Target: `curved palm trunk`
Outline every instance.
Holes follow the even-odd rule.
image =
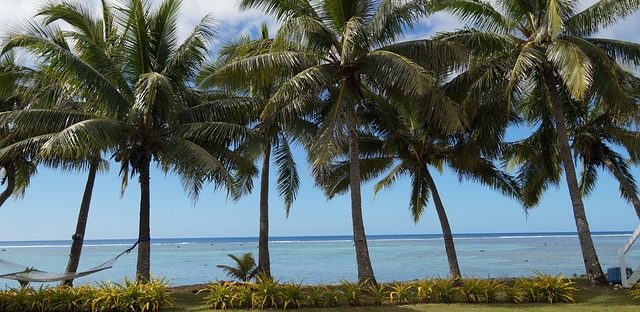
[[[350,182],[351,204],[352,216],[353,232],[356,255],[358,274],[358,281],[363,282],[377,284],[373,271],[370,259],[364,225],[362,212],[361,199],[361,181],[359,157],[358,140],[355,121],[355,113],[351,111],[351,120],[349,123],[349,152],[350,174]]]
[[[639,218],[640,218],[640,201],[631,182],[628,180],[626,178],[612,160],[605,155],[603,159],[604,164],[619,182],[622,189],[627,197],[628,201],[632,204]]]
[[[259,236],[259,243],[258,247],[259,251],[258,260],[258,269],[260,273],[268,277],[271,277],[270,265],[269,246],[269,206],[268,202],[269,194],[269,179],[270,163],[271,145],[267,144],[265,148],[261,176],[260,203],[260,208],[259,217],[260,221]]]
[[[576,175],[575,166],[572,158],[561,99],[558,90],[559,83],[551,68],[546,68],[544,73],[545,83],[550,93],[552,110],[556,127],[558,146],[563,165],[573,209],[574,216],[586,271],[587,277],[591,285],[609,285],[603,272],[592,240],[588,223]]]
[[[0,195],[0,207],[8,200],[15,190],[16,182],[16,169],[14,165],[12,164],[7,164],[3,166],[5,170],[6,177],[6,181],[7,185],[5,189]]]
[[[139,170],[139,179],[141,192],[139,228],[137,268],[137,281],[142,282],[146,282],[150,281],[150,159],[148,156],[142,163]]]
[[[446,212],[434,180],[433,179],[428,170],[425,170],[430,189],[431,189],[436,211],[438,215],[443,234],[444,243],[449,266],[450,277],[453,279],[458,279],[462,276],[460,271],[452,233]]]
[[[76,228],[74,235],[72,237],[73,242],[71,248],[68,264],[65,272],[69,273],[73,273],[77,272],[82,250],[91,201],[95,180],[99,164],[99,159],[90,162],[89,172],[78,216]],[[73,279],[68,279],[63,282],[63,285],[72,286],[73,284]]]

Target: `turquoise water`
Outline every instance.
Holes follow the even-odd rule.
[[[514,277],[531,275],[536,272],[567,275],[582,274],[584,269],[580,252],[577,236],[571,233],[530,233],[526,234],[471,234],[454,236],[462,275],[482,277]],[[309,283],[335,283],[342,279],[353,280],[357,277],[353,244],[350,237],[334,236],[330,237],[273,237],[270,246],[273,275],[279,280]],[[154,275],[163,277],[173,285],[197,284],[226,278],[223,272],[215,265],[231,263],[226,255],[253,252],[257,257],[257,238],[201,238],[197,239],[161,239],[152,241],[152,271]],[[401,281],[427,277],[447,276],[448,267],[442,239],[436,235],[393,235],[389,236],[369,236],[369,249],[376,277],[381,282]],[[42,241],[38,242],[0,242],[0,258],[51,272],[62,272],[65,268],[70,245],[70,241]],[[132,245],[133,240],[101,240],[85,242],[80,270],[93,267],[113,257]],[[629,239],[629,233],[610,232],[606,233],[594,233],[593,237],[603,269],[617,265],[618,250]],[[136,255],[134,251],[119,260],[113,268],[93,275],[78,279],[78,283],[89,283],[99,281],[120,281],[126,276],[135,276]],[[627,256],[628,264],[634,267],[640,265],[640,246]],[[0,280],[0,286],[17,286],[17,282]],[[0,274],[10,273],[2,271],[0,266]]]

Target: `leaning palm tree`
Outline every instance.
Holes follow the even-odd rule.
[[[285,211],[287,218],[299,188],[299,178],[297,168],[289,143],[294,132],[298,132],[296,126],[306,122],[300,119],[296,120],[294,125],[276,114],[260,119],[260,114],[284,79],[281,74],[274,72],[270,73],[266,72],[257,73],[249,80],[238,81],[233,72],[228,75],[220,75],[217,69],[231,62],[272,51],[273,40],[269,36],[267,25],[262,24],[262,38],[253,41],[247,36],[239,37],[220,49],[218,60],[204,69],[200,78],[200,86],[209,90],[222,89],[251,97],[257,105],[253,111],[247,112],[247,125],[252,131],[254,135],[251,139],[242,143],[238,150],[251,159],[257,159],[262,156],[262,164],[260,177],[258,267],[261,275],[271,277],[269,246],[269,181],[271,160],[273,155],[278,174],[277,181],[277,189],[285,204]],[[252,185],[253,172],[249,171],[239,176],[235,197],[251,191]]]
[[[426,15],[423,1],[395,1],[345,0],[323,1],[308,0],[294,1],[268,0],[242,0],[241,8],[260,8],[284,22],[274,41],[285,51],[276,51],[244,59],[227,65],[225,70],[236,72],[244,70],[242,77],[249,77],[254,70],[276,69],[295,74],[280,87],[263,111],[263,119],[277,111],[292,119],[308,112],[309,105],[317,106],[315,120],[319,122],[319,129],[309,147],[309,155],[312,168],[318,173],[326,172],[331,159],[342,150],[337,142],[346,141],[349,147],[350,191],[353,233],[359,281],[376,283],[370,259],[362,215],[361,192],[361,180],[357,134],[359,125],[358,112],[367,109],[363,102],[363,94],[370,90],[381,93],[391,93],[410,97],[419,94],[432,83],[433,77],[412,59],[423,59],[448,55],[427,41],[399,42],[404,32]]]
[[[25,31],[11,36],[4,51],[19,47],[38,56],[40,61],[48,65],[82,102],[72,109],[38,109],[15,112],[2,116],[6,122],[34,131],[43,126],[62,126],[63,130],[56,133],[44,143],[41,154],[72,158],[95,156],[97,150],[110,154],[119,163],[123,189],[127,186],[130,175],[138,175],[141,192],[138,244],[137,279],[146,282],[150,279],[150,186],[151,162],[156,161],[165,173],[177,173],[191,197],[197,198],[205,182],[212,181],[218,186],[229,186],[233,183],[229,170],[242,160],[228,147],[246,133],[243,127],[225,122],[220,108],[242,110],[247,101],[230,99],[223,104],[193,90],[196,75],[208,52],[205,44],[215,36],[211,19],[206,16],[182,44],[177,41],[177,23],[180,0],[165,0],[154,10],[143,0],[132,0],[116,10],[104,2],[101,23],[83,23],[94,20],[90,9],[64,2],[45,14],[48,22],[59,20],[66,22],[73,31],[66,33],[74,47],[63,46],[34,23]],[[101,32],[112,34],[113,46],[88,40]]]
[[[577,2],[568,0],[529,0],[498,1],[497,9],[490,3],[477,0],[431,0],[432,9],[447,11],[470,23],[474,28],[443,34],[440,38],[465,46],[473,52],[477,62],[494,62],[509,60],[509,65],[502,67],[509,80],[507,92],[512,102],[516,103],[534,93],[539,94],[536,105],[548,107],[555,135],[558,153],[568,186],[587,276],[591,284],[607,284],[593,244],[580,191],[572,155],[562,98],[564,94],[576,101],[595,100],[596,105],[622,110],[627,103],[631,103],[628,85],[624,80],[626,74],[615,60],[635,64],[640,64],[640,45],[616,40],[591,38],[594,34],[640,9],[640,2],[601,0],[579,13],[576,9]]]

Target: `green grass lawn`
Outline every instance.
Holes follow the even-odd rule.
[[[396,312],[419,311],[432,312],[439,311],[473,312],[504,311],[537,311],[544,312],[548,311],[579,312],[600,312],[612,311],[610,312],[640,311],[640,304],[633,302],[626,291],[622,290],[614,290],[611,288],[595,288],[579,287],[580,291],[576,293],[576,304],[558,304],[554,305],[542,304],[524,304],[520,305],[512,304],[494,304],[490,305],[482,304],[426,304],[399,306],[367,307],[348,307],[330,308],[300,309],[296,311],[305,312],[376,311],[385,312]],[[201,304],[202,295],[197,296],[188,292],[180,292],[174,294],[174,301],[175,307],[167,311],[211,311]],[[226,310],[229,311],[239,311],[237,310]]]

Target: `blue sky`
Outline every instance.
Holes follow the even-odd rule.
[[[478,184],[461,181],[447,170],[435,177],[454,233],[575,231],[569,197],[564,183],[546,193],[540,206],[526,215],[517,202]],[[195,205],[185,196],[178,180],[156,170],[152,172],[151,189],[152,211],[151,228],[153,237],[221,237],[258,236],[258,192],[235,202],[227,199],[224,193],[214,193],[210,187]],[[0,210],[0,240],[41,240],[68,239],[75,228],[77,213],[86,179],[86,173],[70,173],[40,168],[24,198],[9,200]],[[304,152],[298,147],[295,152],[302,176],[300,193],[288,220],[284,216],[282,201],[278,198],[274,187],[270,195],[271,235],[276,236],[329,235],[347,235],[351,233],[350,205],[348,196],[340,196],[328,202],[309,176]],[[114,238],[133,238],[137,236],[139,189],[136,180],[132,180],[124,196],[120,198],[120,179],[118,175],[118,164],[112,163],[110,172],[97,176],[87,233],[87,239]],[[392,234],[441,233],[437,216],[431,205],[418,223],[414,225],[408,210],[409,185],[406,180],[400,180],[392,190],[381,192],[374,201],[371,184],[363,186],[363,202],[365,225],[368,234]],[[236,34],[257,32],[261,23],[268,22],[275,31],[277,24],[271,19],[256,11],[240,12],[236,9],[236,0],[184,0],[181,22],[182,36],[205,15],[210,12],[220,21],[221,41]],[[606,172],[601,172],[598,189],[584,201],[592,231],[633,230],[638,224],[638,220],[631,206],[619,198],[617,182]],[[44,1],[0,0],[0,27],[31,16]],[[454,18],[444,15],[436,15],[426,20],[406,37],[410,39],[423,38],[434,32],[453,29],[462,26]],[[640,18],[636,15],[605,31],[600,35],[639,42]],[[514,137],[528,134],[522,129],[510,135]],[[595,1],[583,1],[584,6]],[[276,185],[273,177],[271,185]]]

